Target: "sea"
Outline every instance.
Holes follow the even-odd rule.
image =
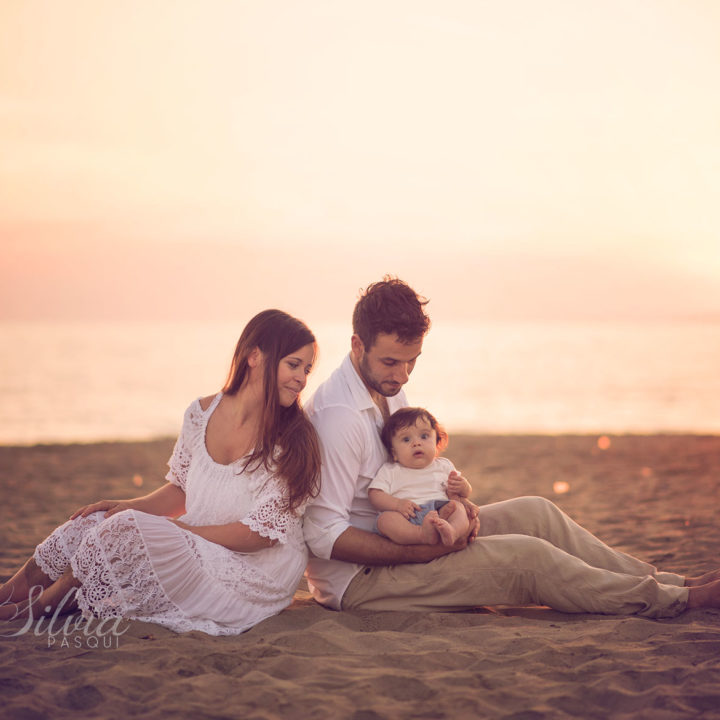
[[[528,434],[720,433],[720,322],[636,323],[495,323],[456,325],[438,322],[432,329],[406,389],[410,403],[428,408],[452,433]],[[213,394],[223,385],[240,328],[231,324],[79,324],[0,323],[0,445],[18,445],[148,439],[177,435],[186,406],[196,397]],[[349,350],[350,330],[346,324],[327,324],[313,327],[319,343],[319,356],[305,392],[305,398],[337,367]]]

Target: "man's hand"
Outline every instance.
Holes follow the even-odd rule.
[[[478,517],[480,507],[473,502],[466,498],[459,498],[455,501],[462,504],[465,508],[469,520],[472,521]]]
[[[449,553],[465,550],[469,544],[474,541],[478,534],[480,525],[478,517],[470,520],[469,525],[468,532],[464,535],[458,538],[454,544],[450,546],[444,546]]]
[[[467,544],[468,544],[476,539],[479,533],[480,527],[480,521],[477,515],[472,519],[470,520],[470,524],[469,531],[467,537]]]

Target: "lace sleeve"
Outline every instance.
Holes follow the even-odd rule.
[[[169,470],[166,476],[166,480],[179,487],[184,491],[185,489],[188,471],[192,457],[193,449],[198,436],[198,432],[202,429],[202,412],[199,404],[196,400],[185,411],[182,428],[175,444],[173,452],[168,462]]]
[[[287,543],[292,530],[300,527],[301,508],[294,512],[287,511],[283,483],[278,479],[272,476],[263,486],[259,492],[253,507],[248,514],[242,521],[246,525],[253,531],[265,537],[278,541],[283,544]]]

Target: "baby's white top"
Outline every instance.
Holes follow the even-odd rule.
[[[439,499],[447,499],[447,482],[449,473],[455,470],[453,463],[444,457],[437,457],[427,467],[419,469],[407,468],[395,462],[385,463],[380,469],[369,485],[367,489],[380,489],[399,499],[408,499],[420,504]]]

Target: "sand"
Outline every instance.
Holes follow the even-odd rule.
[[[237,637],[216,638],[197,632],[179,635],[150,623],[123,623],[121,636],[100,638],[69,628],[68,634],[25,631],[23,621],[2,624],[0,635],[0,718],[126,717],[375,719],[380,718],[654,718],[720,718],[720,610],[695,610],[670,620],[563,614],[544,608],[497,608],[458,613],[334,612],[318,606],[301,586],[290,609]],[[720,437],[674,436],[611,436],[608,449],[599,449],[597,436],[489,436],[453,438],[447,454],[474,484],[476,502],[485,503],[525,494],[547,496],[605,541],[667,570],[695,574],[720,565],[720,525],[717,521]],[[159,486],[173,441],[0,448],[1,523],[0,576],[6,580],[40,540],[82,503],[103,497],[130,497]]]

